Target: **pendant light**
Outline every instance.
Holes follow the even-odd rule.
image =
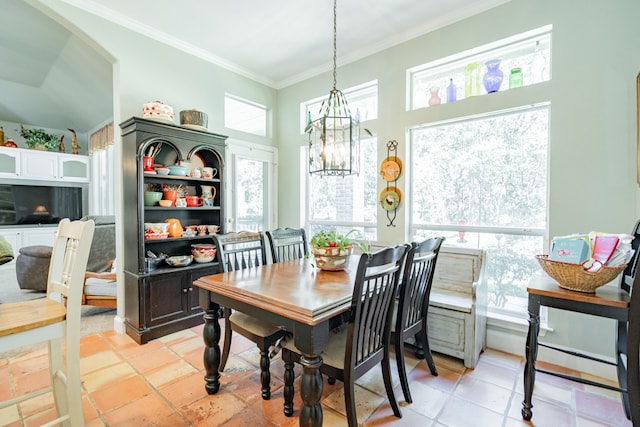
[[[305,132],[309,134],[309,173],[324,176],[343,176],[359,174],[359,158],[360,120],[357,113],[355,119],[351,114],[346,98],[342,92],[336,88],[336,34],[337,0],[334,0],[334,6],[333,13],[334,17],[333,50],[333,89],[329,92],[329,97],[322,102],[320,109],[320,117],[312,121],[309,113]]]

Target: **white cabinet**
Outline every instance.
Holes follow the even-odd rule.
[[[0,177],[11,178],[15,178],[20,176],[20,156],[21,150],[13,148],[8,148],[0,147]]]
[[[26,149],[0,147],[0,177],[11,178],[17,178],[27,180],[61,180],[73,182],[89,182],[89,157],[87,156]]]
[[[20,167],[21,172],[20,176],[24,179],[56,179],[58,176],[58,160],[56,156],[44,151],[32,150],[26,150],[21,152]]]

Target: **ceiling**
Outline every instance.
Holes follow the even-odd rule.
[[[74,6],[275,88],[281,88],[331,69],[333,42],[333,2],[301,0],[280,1],[248,0],[239,1],[197,0],[61,0]],[[2,12],[0,16],[0,64],[0,120],[57,128],[75,127],[86,131],[111,116],[111,65],[77,37],[23,0],[2,0]],[[509,1],[505,0],[341,0],[337,7],[337,65],[348,63]]]

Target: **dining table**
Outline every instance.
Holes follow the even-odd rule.
[[[322,362],[321,354],[326,347],[331,329],[343,322],[350,309],[359,256],[351,255],[344,270],[334,271],[319,270],[310,259],[306,258],[204,276],[193,282],[199,289],[200,304],[205,313],[203,332],[204,348],[205,388],[208,394],[216,394],[221,388],[219,368],[221,328],[219,322],[220,306],[243,312],[290,332],[296,346],[303,355],[300,360],[303,369],[300,390],[302,405],[299,416],[300,426],[321,426],[323,421],[321,401],[323,384],[320,369]]]

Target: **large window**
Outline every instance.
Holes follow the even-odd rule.
[[[308,147],[304,148],[301,156],[302,168],[306,181],[306,229],[311,236],[321,229],[334,229],[340,232],[346,232],[354,228],[363,231],[368,239],[374,240],[376,236],[377,190],[378,169],[377,162],[377,139],[373,137],[365,137],[365,133],[361,131],[360,156],[360,174],[355,176],[339,177],[320,176],[316,175],[310,176],[308,172]],[[358,114],[363,121],[377,118],[377,82],[374,81],[343,91],[347,99],[352,115]],[[301,134],[309,111],[313,121],[317,116],[324,96],[301,104]]]
[[[549,106],[546,104],[422,126],[410,130],[411,177],[410,184],[411,234],[415,240],[435,235],[445,235],[447,245],[481,248],[487,251],[487,275],[489,291],[489,308],[495,311],[526,314],[526,283],[537,267],[534,255],[544,252],[543,242],[547,221],[547,173],[549,137]]]

